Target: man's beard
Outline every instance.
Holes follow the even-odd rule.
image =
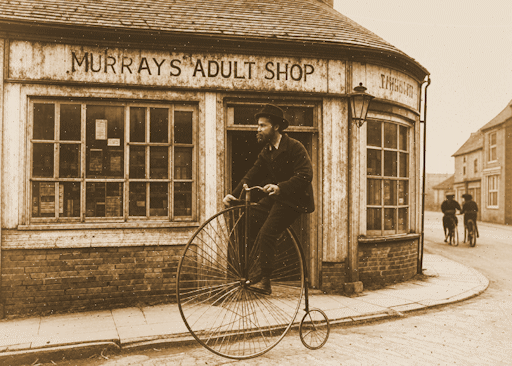
[[[258,142],[259,143],[263,145],[270,143],[271,139],[271,137],[270,135],[266,135],[258,133],[256,137]]]

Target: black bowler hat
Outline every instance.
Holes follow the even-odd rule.
[[[455,196],[455,194],[448,194],[447,193],[446,198],[451,198],[449,197],[454,198]]]
[[[470,194],[464,194],[462,197],[467,200],[471,200],[472,199],[472,195]]]
[[[280,108],[279,107],[272,104],[266,104],[263,109],[255,115],[255,119],[257,120],[258,118],[263,116],[268,117],[277,121],[281,126],[281,130],[285,129],[289,126],[289,122],[285,119],[284,115],[284,111]]]

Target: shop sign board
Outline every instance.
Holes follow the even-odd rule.
[[[122,84],[144,86],[163,86],[189,88],[214,88],[265,91],[297,91],[317,93],[327,93],[329,84],[327,61],[322,59],[283,57],[274,57],[228,54],[201,54],[117,48],[94,47],[22,41],[15,40],[10,43],[9,64],[9,79],[112,84]]]
[[[367,64],[361,64],[355,63],[353,66],[353,81],[355,86],[362,82],[367,88],[367,92],[378,98],[397,102],[407,106],[414,110],[418,110],[420,93],[420,84],[407,74],[398,71],[387,67]]]

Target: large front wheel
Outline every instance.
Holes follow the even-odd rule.
[[[299,244],[290,230],[286,230],[277,242],[273,274],[271,278],[272,292],[270,296],[259,293],[251,288],[251,280],[258,277],[259,247],[252,243],[257,235],[254,214],[265,214],[255,205],[250,207],[251,218],[246,226],[246,208],[242,206],[233,207],[223,210],[204,223],[195,233],[186,246],[178,267],[177,278],[177,297],[180,313],[188,329],[197,341],[212,352],[225,357],[237,359],[246,359],[260,355],[272,349],[286,334],[293,324],[304,294],[304,268]]]

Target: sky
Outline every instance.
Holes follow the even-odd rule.
[[[455,0],[357,0],[334,0],[334,9],[341,13],[377,35],[414,59],[429,71],[431,80],[427,96],[427,114],[426,173],[454,173],[454,154],[470,136],[502,111],[512,99],[512,0],[465,1]]]

